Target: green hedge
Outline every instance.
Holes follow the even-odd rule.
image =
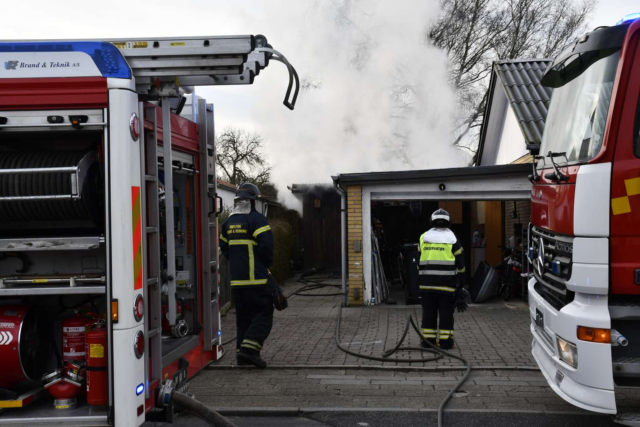
[[[271,220],[270,225],[274,235],[275,249],[275,253],[274,262],[270,270],[274,277],[279,283],[283,283],[288,278],[290,273],[292,253],[294,241],[293,228],[289,223],[279,219],[275,220]]]

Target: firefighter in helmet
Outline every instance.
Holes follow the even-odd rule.
[[[432,228],[422,235],[419,242],[420,259],[419,266],[419,279],[422,308],[423,306],[422,336],[434,346],[438,341],[440,348],[447,350],[453,348],[454,342],[454,310],[457,306],[459,312],[465,311],[468,293],[463,289],[465,270],[465,265],[463,249],[455,235],[450,229],[450,215],[445,209],[438,209],[431,215],[431,224]]]
[[[223,255],[229,261],[232,291],[236,309],[237,337],[237,361],[239,365],[254,365],[260,368],[266,368],[267,364],[259,355],[272,328],[274,307],[271,294],[267,289],[269,270],[274,258],[274,238],[267,219],[255,210],[255,200],[260,194],[258,187],[250,183],[244,183],[239,186],[231,215],[221,228],[220,247]]]

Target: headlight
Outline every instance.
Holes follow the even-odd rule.
[[[565,340],[558,336],[556,336],[557,344],[559,352],[560,359],[576,369],[578,365],[578,356],[577,349],[576,345]]]

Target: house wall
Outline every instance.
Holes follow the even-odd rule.
[[[523,135],[518,121],[512,108],[507,108],[503,121],[503,129],[498,144],[495,161],[493,164],[509,164],[529,153],[526,148],[526,142]]]
[[[495,266],[502,260],[502,249],[499,247],[503,245],[503,232],[502,201],[491,201],[484,204],[485,210],[485,237],[486,241],[485,248],[485,259],[490,265]]]
[[[363,255],[363,211],[362,186],[347,186],[347,217],[348,277],[347,283],[349,291],[348,300],[348,305],[362,305],[364,292]],[[371,234],[370,225],[370,213],[368,217],[369,229],[367,236]],[[370,247],[370,239],[368,239]]]
[[[510,109],[505,91],[501,83],[498,82],[494,87],[493,97],[489,113],[482,156],[480,163],[481,166],[499,164],[496,163],[506,115],[508,109]]]

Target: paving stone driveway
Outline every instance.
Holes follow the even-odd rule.
[[[297,296],[290,298],[290,307],[281,313],[276,311],[273,331],[265,344],[262,356],[270,364],[322,365],[399,365],[393,362],[376,362],[347,355],[334,346],[334,334],[341,297],[312,297]],[[523,303],[471,306],[467,312],[455,315],[455,332],[456,348],[452,352],[461,355],[475,365],[490,366],[536,366],[531,354],[531,341],[527,308]],[[414,316],[420,326],[421,306],[380,305],[373,307],[350,307],[343,309],[340,342],[351,350],[368,355],[381,356],[385,349],[393,348],[403,333],[408,315]],[[235,335],[235,315],[232,310],[223,320],[223,342]],[[445,358],[435,362],[415,363],[411,366],[461,365],[456,359]],[[410,330],[405,346],[419,347],[420,340],[414,331]],[[397,353],[400,358],[419,358],[424,357],[418,351]],[[303,285],[293,284],[283,288],[285,294],[291,293]],[[317,294],[336,292],[332,287],[311,292]],[[226,364],[235,364],[234,357],[227,357],[219,363]],[[233,350],[233,342],[228,349]]]
[[[289,309],[276,313],[273,331],[261,355],[270,365],[282,368],[263,371],[235,368],[234,343],[227,347],[227,356],[190,381],[190,389],[198,399],[218,409],[247,408],[389,408],[436,409],[463,371],[399,371],[399,366],[442,368],[462,365],[458,360],[446,358],[426,363],[398,364],[394,362],[376,362],[347,355],[336,348],[333,341],[340,297],[294,297],[289,299]],[[474,366],[495,367],[513,366],[536,367],[530,351],[529,317],[527,307],[521,303],[501,303],[473,306],[464,314],[456,314],[455,335],[457,347],[453,351],[469,360]],[[553,411],[578,411],[554,394],[538,371],[475,370],[446,408],[453,409]],[[408,315],[420,319],[420,306],[383,305],[374,307],[355,307],[343,309],[340,343],[357,352],[378,356],[396,344],[403,332]],[[640,407],[640,392],[618,392],[618,405],[624,408]],[[235,314],[231,311],[223,320],[223,342],[232,337],[235,330]],[[419,339],[412,330],[405,345],[418,347]],[[415,352],[398,352],[398,357],[417,358],[423,356]],[[303,285],[294,284],[283,287],[286,295]],[[371,365],[384,365],[384,371],[362,368]],[[333,289],[323,289],[315,293],[332,293]],[[313,369],[321,364],[324,369]],[[361,369],[351,369],[357,364]]]

